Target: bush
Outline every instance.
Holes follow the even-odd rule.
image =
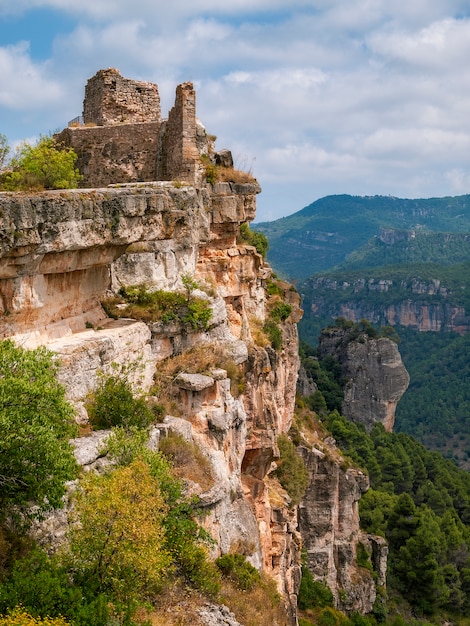
[[[104,593],[128,606],[138,601],[151,600],[158,591],[171,566],[171,556],[166,544],[163,520],[168,510],[161,493],[159,482],[151,473],[151,469],[145,461],[137,459],[129,465],[118,468],[108,474],[100,475],[89,473],[82,479],[80,488],[76,493],[74,513],[77,523],[71,524],[70,541],[70,559],[75,581],[94,595]]]
[[[288,436],[284,434],[279,436],[278,440],[278,444],[280,452],[280,458],[278,462],[278,466],[274,473],[283,487],[287,492],[291,500],[291,506],[297,506],[303,497],[307,488],[309,479],[308,473],[303,460],[297,452],[294,445]]]
[[[137,459],[144,460],[150,469],[150,474],[158,483],[167,511],[162,520],[162,524],[165,534],[165,548],[171,556],[175,573],[203,593],[214,594],[219,590],[219,572],[214,563],[209,560],[206,547],[211,541],[209,535],[200,527],[195,519],[197,511],[197,500],[184,497],[182,484],[175,474],[171,464],[160,451],[154,453],[146,445],[146,438],[143,433],[135,430],[128,434],[122,429],[116,429],[106,444],[110,454],[120,465],[126,465]]]
[[[130,384],[125,375],[113,375],[103,376],[96,390],[90,395],[86,406],[91,424],[96,429],[107,429],[119,426],[129,429],[134,426],[145,430],[154,420],[154,415],[151,408],[147,404],[144,398],[135,398]]]
[[[279,322],[284,321],[288,318],[292,311],[292,307],[288,303],[282,302],[274,307],[270,312],[270,316],[274,321]]]
[[[51,137],[42,136],[34,147],[25,142],[20,148],[18,153],[10,162],[11,171],[3,177],[3,188],[10,191],[40,189],[68,189],[77,187],[80,179],[79,171],[75,167],[77,156],[73,149],[64,147]]]
[[[240,238],[243,242],[248,244],[254,246],[259,254],[264,258],[265,258],[269,247],[268,240],[266,236],[262,233],[251,230],[247,223],[243,223],[240,227]]]
[[[161,290],[150,291],[145,285],[123,286],[115,297],[106,299],[102,303],[104,309],[109,316],[115,318],[128,317],[148,322],[157,321],[168,324],[174,321],[179,323],[192,330],[207,330],[212,314],[212,310],[208,301],[201,297],[194,296],[192,292],[197,286],[196,282],[187,277],[182,277],[186,293],[165,291]]]
[[[61,617],[55,618],[51,618],[47,617],[43,619],[34,617],[22,608],[20,607],[16,607],[6,616],[0,616],[0,626],[68,626],[69,622]]]
[[[334,600],[333,595],[328,586],[321,582],[315,580],[304,562],[302,565],[302,577],[298,597],[298,605],[299,609],[304,610],[311,609],[317,607],[325,607],[334,605]]]
[[[261,577],[258,571],[246,559],[242,554],[227,554],[220,557],[216,560],[216,565],[225,577],[230,579],[239,590],[248,591],[253,589],[255,585],[261,581]]]
[[[267,320],[264,325],[263,328],[264,333],[267,335],[271,344],[272,348],[278,351],[282,348],[282,331],[275,322],[271,320]]]

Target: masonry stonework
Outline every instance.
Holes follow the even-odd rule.
[[[110,68],[105,70],[101,70],[88,80],[85,90],[85,97],[83,105],[84,124],[91,123],[101,126],[124,123],[153,122],[161,122],[161,116],[160,99],[157,84],[141,81],[136,81],[124,78],[117,69]]]
[[[196,117],[196,94],[192,84],[188,82],[177,87],[175,103],[167,120],[162,120],[158,88],[156,84],[123,78],[117,69],[99,70],[86,84],[83,108],[83,124],[72,124],[56,136],[66,147],[72,147],[77,154],[77,166],[82,177],[80,187],[99,187],[120,183],[174,180],[196,184],[202,181],[203,172],[200,157],[210,143],[205,130]]]

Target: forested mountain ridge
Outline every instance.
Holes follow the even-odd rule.
[[[373,238],[380,235],[381,229],[396,229],[404,231],[453,233],[470,233],[470,195],[451,197],[423,199],[402,199],[389,196],[369,196],[331,195],[318,200],[292,215],[270,222],[257,223],[254,228],[268,237],[270,246],[267,258],[277,272],[294,280],[303,280],[314,273],[326,270],[343,262],[347,256]]]

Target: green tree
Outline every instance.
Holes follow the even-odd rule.
[[[162,524],[167,508],[163,500],[157,480],[151,476],[149,467],[143,460],[136,460],[126,467],[121,467],[106,475],[87,474],[76,496],[76,516],[79,523],[74,525],[71,532],[71,553],[75,571],[76,582],[93,589],[95,593],[108,593],[122,602],[129,603],[135,600],[150,599],[158,590],[170,568],[171,558],[165,547],[165,532]]]
[[[60,507],[65,490],[65,482],[75,477],[77,468],[72,449],[68,441],[76,432],[77,428],[73,421],[73,409],[66,400],[64,388],[57,380],[57,365],[54,361],[51,353],[42,347],[29,351],[16,346],[10,339],[0,342],[0,514],[4,516],[15,507],[22,506],[32,514],[39,516],[49,507]],[[37,508],[32,509],[30,504],[35,504]]]
[[[3,181],[3,188],[11,191],[35,189],[68,189],[77,187],[80,177],[76,164],[77,156],[73,149],[65,147],[57,142],[53,137],[42,136],[34,147],[26,142],[22,144],[17,153],[10,161],[11,171],[5,175]]]

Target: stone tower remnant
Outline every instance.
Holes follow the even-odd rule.
[[[100,70],[87,82],[83,107],[83,124],[73,122],[57,136],[58,140],[75,150],[78,156],[77,165],[82,176],[81,187],[101,187],[116,183],[145,182],[160,180],[178,180],[194,184],[201,183],[203,172],[200,157],[203,151],[207,152],[210,142],[204,128],[196,118],[196,93],[191,82],[183,83],[177,87],[175,103],[167,120],[162,119],[158,87],[155,83],[125,79],[116,68]]]
[[[125,123],[161,122],[161,116],[160,99],[157,84],[141,81],[136,81],[124,78],[117,69],[111,68],[98,71],[93,77],[89,79],[85,88],[85,97],[83,105],[83,117],[84,123],[102,126]]]

